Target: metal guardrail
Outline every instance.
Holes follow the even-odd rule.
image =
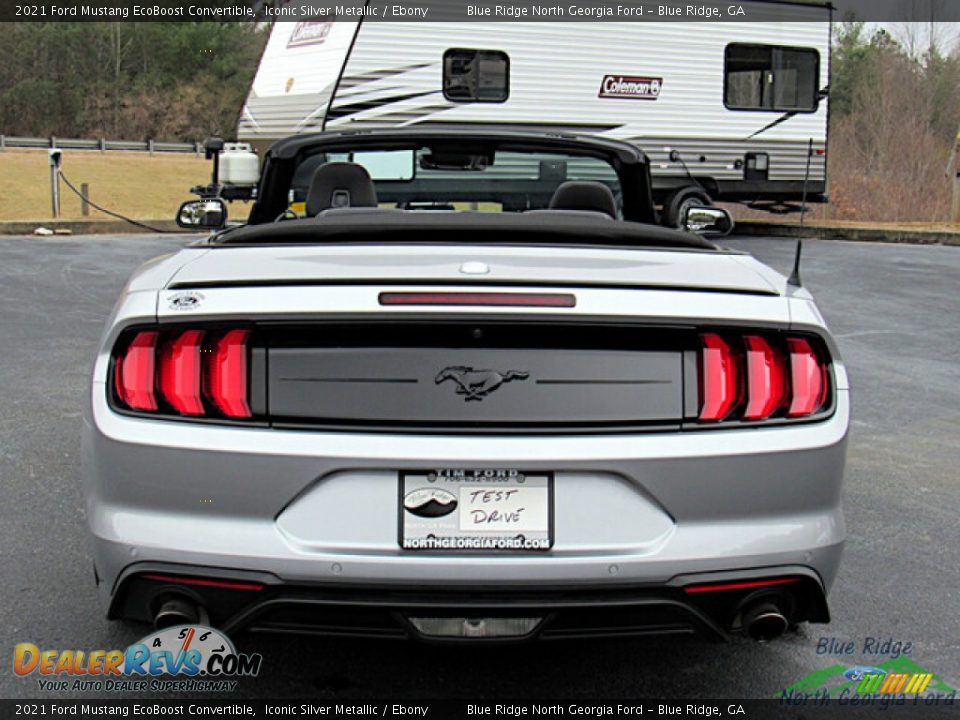
[[[203,143],[198,141],[190,143],[164,142],[151,140],[143,141],[135,141],[96,139],[73,139],[53,137],[39,138],[0,135],[0,151],[9,148],[88,150],[104,152],[109,151],[122,151],[156,153],[191,153],[199,156],[204,152]]]

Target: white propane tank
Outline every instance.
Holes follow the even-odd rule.
[[[220,153],[219,164],[219,182],[224,185],[243,186],[253,186],[257,185],[259,178],[260,165],[258,156],[253,151],[251,145],[244,143],[225,143]]]

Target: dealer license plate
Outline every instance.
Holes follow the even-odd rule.
[[[403,549],[422,550],[542,551],[551,548],[553,540],[553,473],[537,471],[436,469],[432,470],[400,472],[400,544]]]

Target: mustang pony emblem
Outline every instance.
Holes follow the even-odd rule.
[[[479,401],[505,383],[515,380],[526,380],[529,376],[529,372],[510,370],[503,372],[491,370],[475,370],[469,367],[459,366],[453,366],[442,369],[434,380],[437,385],[452,379],[457,385],[457,394],[464,395],[464,401],[474,400]]]

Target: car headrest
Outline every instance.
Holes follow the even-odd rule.
[[[616,203],[612,191],[603,183],[592,181],[567,181],[558,186],[552,197],[549,205],[550,209],[559,210],[572,210],[600,212],[616,219]]]
[[[306,214],[311,217],[326,209],[345,207],[377,207],[377,198],[374,185],[367,170],[359,164],[347,162],[331,162],[321,165],[314,173],[306,200]]]

